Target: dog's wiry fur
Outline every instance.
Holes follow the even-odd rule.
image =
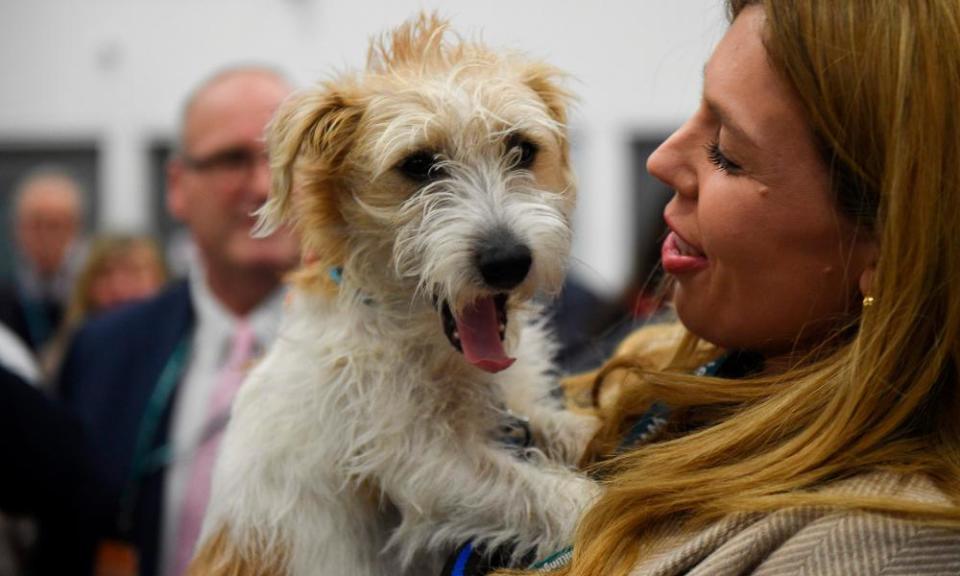
[[[537,293],[560,289],[569,249],[574,192],[565,131],[566,95],[553,68],[517,55],[490,52],[481,45],[451,38],[444,21],[423,15],[372,46],[367,69],[294,95],[279,111],[268,132],[274,187],[260,218],[265,230],[288,218],[296,224],[312,260],[299,275],[279,339],[247,379],[236,400],[215,473],[213,493],[193,574],[257,573],[363,575],[434,574],[453,547],[470,539],[481,545],[514,544],[517,554],[550,552],[569,542],[578,513],[597,491],[593,484],[570,469],[594,428],[591,420],[563,411],[551,397],[551,345],[530,299]],[[477,251],[504,234],[528,245],[533,263],[522,282],[510,290],[504,348],[517,362],[495,375],[469,364],[443,333],[440,308],[445,301],[455,315],[493,292],[476,269]],[[509,411],[529,416],[537,446],[520,455],[502,445],[497,434]],[[397,167],[417,151],[428,151],[437,162],[438,175],[418,183]],[[535,160],[521,167],[519,138],[535,144]],[[343,269],[339,285],[327,279],[333,267]]]

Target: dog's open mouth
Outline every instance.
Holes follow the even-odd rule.
[[[503,294],[481,298],[465,308],[458,318],[454,316],[447,302],[443,302],[442,313],[444,331],[451,344],[462,353],[469,363],[485,371],[495,373],[503,370],[512,365],[515,359],[507,356],[503,346],[507,320],[507,296]]]

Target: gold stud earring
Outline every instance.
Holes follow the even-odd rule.
[[[863,298],[862,305],[863,309],[874,305],[876,301],[874,297],[868,295]]]

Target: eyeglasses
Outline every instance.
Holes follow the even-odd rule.
[[[182,159],[186,167],[196,172],[206,174],[216,178],[236,180],[250,176],[258,164],[267,165],[268,155],[265,150],[258,150],[242,147],[236,147],[215,152],[202,157],[194,157],[184,154]]]

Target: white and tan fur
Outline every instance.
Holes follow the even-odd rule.
[[[536,294],[560,289],[570,246],[570,220],[575,198],[565,131],[566,98],[553,68],[514,54],[494,53],[477,44],[450,38],[443,21],[423,15],[372,45],[367,70],[296,94],[281,108],[268,133],[275,186],[260,220],[266,229],[290,218],[298,227],[311,260],[297,280],[279,339],[248,377],[236,400],[215,473],[212,497],[192,574],[365,575],[436,574],[448,553],[467,540],[491,546],[507,543],[542,555],[569,543],[577,516],[598,489],[572,468],[594,427],[592,420],[564,411],[552,394],[551,344],[532,301]],[[438,302],[447,301],[455,314],[492,291],[476,271],[476,253],[491,236],[507,231],[529,245],[533,263],[526,278],[509,292],[506,349],[517,362],[495,375],[469,364],[443,333]],[[518,454],[497,440],[508,410],[529,417],[537,447]],[[397,167],[422,149],[436,155],[444,176],[415,183]],[[535,161],[518,169],[519,139],[536,143]],[[326,277],[332,267],[342,268],[342,281],[335,285]]]

